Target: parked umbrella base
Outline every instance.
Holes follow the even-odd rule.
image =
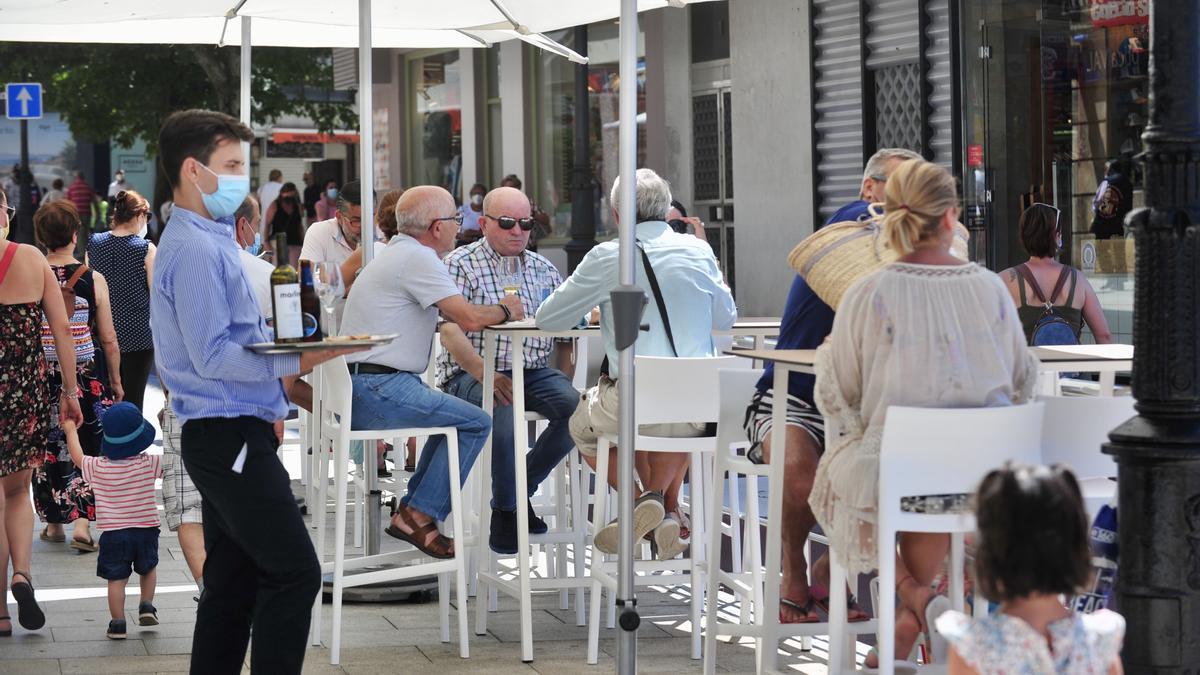
[[[408,602],[425,603],[436,597],[437,576],[431,576],[405,580],[385,582],[343,589],[343,601],[347,603],[377,603]],[[333,586],[331,573],[323,575],[323,597],[325,602],[331,602]],[[363,573],[391,569],[386,565],[362,568]]]

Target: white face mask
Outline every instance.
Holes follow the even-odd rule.
[[[483,202],[484,196],[479,194],[473,194],[470,198],[471,204],[475,206],[481,206]]]
[[[148,218],[144,219],[138,233],[138,237],[143,238],[147,237],[148,231]]]

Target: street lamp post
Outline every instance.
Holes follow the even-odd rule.
[[[1134,340],[1137,350],[1132,384],[1138,415],[1113,431],[1103,451],[1115,456],[1119,469],[1119,520],[1120,570],[1118,582],[1119,608],[1128,623],[1122,658],[1126,673],[1191,673],[1200,661],[1200,324],[1196,311],[1200,296],[1200,87],[1195,86],[1200,70],[1200,16],[1194,0],[1152,0],[1150,27],[1150,110],[1143,155],[1146,206],[1128,216],[1136,245]]]

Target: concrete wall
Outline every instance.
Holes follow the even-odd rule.
[[[647,147],[646,166],[653,169],[670,182],[673,196],[683,204],[691,205],[693,195],[692,148],[690,36],[688,13],[677,9],[665,8],[641,14],[645,33],[647,78]]]
[[[526,165],[527,150],[526,125],[526,107],[523,48],[524,43],[518,40],[510,40],[500,44],[500,76],[499,89],[501,101],[501,126],[504,140],[502,150],[503,155],[502,168],[504,175],[515,174],[525,183],[530,179]]]
[[[812,231],[812,166],[810,98],[809,6],[805,0],[736,0],[730,4],[732,79],[732,119],[737,282],[739,312],[743,315],[781,315],[793,274],[785,258],[794,245]]]

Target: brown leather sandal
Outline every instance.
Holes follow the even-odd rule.
[[[427,544],[428,535],[432,532],[437,532],[436,522],[432,521],[424,525],[418,525],[410,514],[410,510],[407,506],[401,505],[396,509],[396,514],[412,531],[407,533],[391,523],[384,532],[397,539],[409,543],[428,556],[439,559],[454,559],[453,540],[439,533]]]

